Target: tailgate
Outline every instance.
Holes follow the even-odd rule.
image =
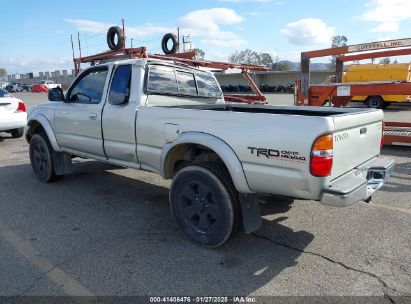
[[[333,165],[331,178],[333,179],[347,172],[379,154],[381,142],[383,113],[381,110],[370,111],[357,113],[353,113],[346,115],[338,115],[333,117],[334,123],[334,138]]]

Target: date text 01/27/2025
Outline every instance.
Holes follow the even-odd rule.
[[[161,296],[157,297],[150,297],[150,303],[257,303],[257,298],[253,297],[245,296],[236,296],[230,297],[224,296],[218,297],[220,296],[183,296],[179,297],[173,296],[170,297]]]

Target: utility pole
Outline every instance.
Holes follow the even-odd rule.
[[[131,48],[133,48],[133,38],[131,38]]]

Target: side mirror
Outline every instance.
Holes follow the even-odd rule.
[[[48,91],[48,100],[51,101],[64,101],[65,99],[64,94],[61,88],[60,87],[58,88],[53,88]]]

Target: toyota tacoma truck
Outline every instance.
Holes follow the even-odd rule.
[[[380,188],[393,170],[394,160],[380,155],[383,130],[383,111],[374,109],[246,105],[225,103],[219,84],[212,73],[192,67],[153,59],[131,59],[106,63],[86,69],[76,78],[65,94],[58,88],[49,91],[49,102],[35,106],[30,109],[25,136],[30,145],[29,151],[32,168],[39,181],[50,182],[72,172],[72,158],[78,156],[98,160],[125,167],[145,170],[157,173],[166,179],[172,179],[169,198],[171,211],[179,227],[191,240],[205,247],[218,247],[243,228],[246,233],[254,232],[262,224],[257,194],[276,195],[318,201],[326,205],[339,207],[348,206],[356,202],[369,200],[373,192]]]

